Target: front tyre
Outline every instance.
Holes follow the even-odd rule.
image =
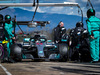
[[[65,44],[62,43],[58,45],[59,47],[58,46],[59,50],[59,53],[61,57],[60,61],[64,61],[64,62],[68,60],[68,46],[69,45]]]
[[[17,44],[13,44],[10,48],[11,48],[11,56],[13,60],[17,61],[21,61],[22,59],[22,51],[21,46],[20,48]]]
[[[84,62],[88,62],[92,61],[92,60],[89,49],[87,48],[83,48],[79,50],[82,50],[80,51],[81,55],[81,60]]]
[[[1,45],[0,48],[0,59],[2,59],[4,55],[4,51]]]

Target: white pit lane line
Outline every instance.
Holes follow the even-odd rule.
[[[0,64],[0,67],[4,70],[7,75],[13,75],[9,72],[8,72],[6,68]]]

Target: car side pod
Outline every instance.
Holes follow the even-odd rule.
[[[13,60],[17,61],[21,61],[22,59],[22,48],[17,45],[18,44],[13,44],[13,46],[12,44],[10,48],[11,50],[11,58],[13,58]]]

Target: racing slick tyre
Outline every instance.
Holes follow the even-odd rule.
[[[79,61],[79,52],[77,48],[75,47],[72,48],[71,60],[74,61]]]
[[[11,47],[11,58],[14,60],[19,62],[22,61],[22,51],[21,47],[20,47],[16,44],[12,44],[14,45],[11,45],[10,49]]]
[[[4,51],[1,45],[0,48],[0,59],[2,59],[4,55]]]
[[[89,49],[87,48],[81,48],[80,51],[81,49],[80,54],[81,52],[81,58],[80,58],[82,62],[88,62],[92,61],[92,60]]]
[[[59,61],[60,61],[64,62],[68,60],[68,46],[69,45],[65,44],[62,43],[58,45],[59,53],[61,57]]]

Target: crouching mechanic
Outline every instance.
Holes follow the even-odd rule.
[[[86,21],[88,30],[90,37],[89,36],[90,46],[90,52],[92,59],[92,63],[98,62],[99,60],[99,44],[100,30],[100,18],[99,20],[96,16],[95,18],[95,10],[94,9],[90,9],[87,11],[87,15],[88,19]]]
[[[14,34],[12,33],[14,26],[14,24],[11,20],[11,16],[10,15],[6,15],[5,18],[5,23],[4,27],[5,31],[4,30],[5,34],[5,40],[6,40],[10,41],[7,43],[7,56],[6,54],[7,60],[6,61],[13,63],[15,61],[13,60],[12,60],[10,56],[10,51],[11,53],[10,47],[13,43],[12,39],[15,39]]]

